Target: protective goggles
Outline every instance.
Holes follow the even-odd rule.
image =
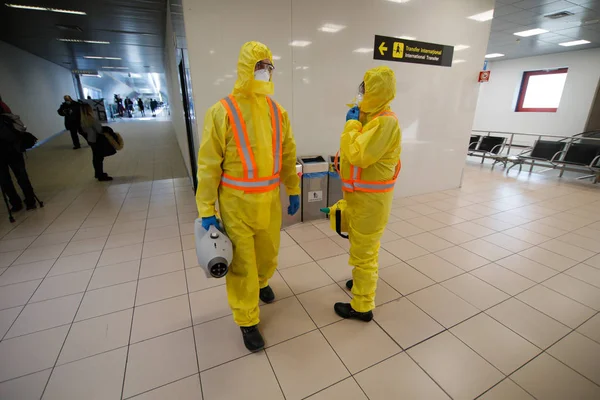
[[[255,70],[266,69],[270,72],[272,72],[275,68],[273,64],[261,61],[258,61],[255,66]]]

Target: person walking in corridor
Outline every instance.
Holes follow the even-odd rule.
[[[99,121],[94,117],[92,108],[89,104],[85,103],[82,105],[81,120],[81,127],[85,134],[92,150],[92,161],[96,179],[101,182],[106,181],[111,181],[114,179],[105,173],[103,169],[104,153],[102,148],[99,144],[99,136],[103,134],[103,128]]]
[[[222,222],[234,248],[233,260],[226,278],[227,293],[234,320],[241,328],[244,344],[251,351],[258,351],[264,347],[264,341],[258,329],[259,317],[259,299],[266,303],[274,301],[275,295],[268,282],[277,268],[282,216],[279,190],[281,182],[285,186],[290,202],[287,212],[292,216],[299,210],[299,178],[296,173],[296,147],[287,111],[268,96],[274,92],[272,73],[274,69],[272,53],[263,43],[249,42],[242,46],[237,66],[238,76],[232,94],[213,105],[206,113],[201,145],[199,150],[197,204],[203,227],[219,226],[215,205],[218,201]]]
[[[140,98],[138,98],[137,104],[142,117],[145,117],[145,112],[143,100]]]
[[[158,107],[158,102],[156,100],[152,99],[150,101],[150,106],[153,118],[154,117],[156,117],[156,110]]]
[[[387,224],[392,205],[394,185],[400,170],[401,132],[396,115],[389,109],[396,92],[396,79],[393,71],[387,67],[377,67],[365,72],[364,81],[360,84],[356,101],[357,105],[348,111],[344,130],[341,135],[340,150],[342,187],[347,205],[345,216],[349,228],[350,253],[349,264],[354,267],[352,273],[353,278],[345,284],[352,291],[353,297],[350,303],[336,303],[333,308],[341,318],[352,318],[368,322],[374,317],[372,311],[375,307],[375,295],[378,277],[378,258],[381,238]]]
[[[69,95],[64,95],[64,101],[58,110],[58,114],[64,117],[64,121],[65,127],[70,133],[73,145],[73,149],[80,149],[81,147],[79,138],[78,134],[80,127],[80,104],[74,101]]]

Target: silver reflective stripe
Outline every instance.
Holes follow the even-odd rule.
[[[271,106],[271,111],[274,115],[275,123],[275,138],[276,140],[274,152],[274,174],[279,174],[281,166],[280,165],[281,143],[281,127],[279,117],[278,107],[275,102],[271,100],[270,102]]]
[[[280,180],[279,177],[263,181],[251,181],[253,182],[245,181],[241,181],[230,179],[224,176],[221,177],[221,182],[231,185],[240,187],[251,188],[257,188],[264,187],[279,183]]]
[[[350,190],[353,190],[354,189],[353,185],[349,183],[344,182],[342,183],[343,187],[344,187]]]
[[[368,184],[366,183],[354,182],[354,186],[357,188],[367,189],[380,190],[386,189],[393,188],[395,183],[391,183],[387,184],[379,183]]]
[[[246,141],[246,135],[245,135],[242,127],[241,120],[242,116],[238,115],[237,110],[234,106],[232,101],[228,96],[224,99],[229,106],[231,110],[238,135],[240,144],[245,160],[243,160],[248,169],[248,179],[254,179],[255,173],[252,163],[252,159],[250,155],[251,150],[249,145]]]
[[[352,179],[354,180],[358,179],[358,173],[359,169],[357,167],[353,166],[351,166],[352,170]]]

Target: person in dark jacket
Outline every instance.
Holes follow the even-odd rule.
[[[12,121],[3,116],[0,116],[0,186],[4,194],[8,197],[11,207],[11,212],[17,212],[23,209],[23,203],[15,188],[10,173],[11,169],[25,197],[25,205],[28,211],[36,208],[36,202],[34,192],[26,170],[25,162],[21,150],[21,146],[19,136],[13,127]]]
[[[64,101],[58,110],[58,114],[64,117],[65,128],[70,131],[71,136],[73,144],[73,149],[80,149],[81,147],[78,135],[80,128],[80,104],[74,101],[69,95],[64,95]]]
[[[145,112],[143,100],[140,98],[138,98],[137,104],[142,117],[145,117]]]
[[[152,116],[155,117],[156,117],[156,110],[158,107],[158,102],[156,100],[152,99],[151,99],[150,103],[150,107],[152,112]]]

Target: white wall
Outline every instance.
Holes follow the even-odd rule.
[[[600,48],[511,60],[490,62],[491,77],[489,83],[482,83],[473,128],[475,130],[490,130],[523,133],[532,133],[548,135],[567,136],[583,132],[600,76]],[[559,67],[568,67],[568,74],[559,108],[556,113],[518,112],[514,111],[524,71],[551,69]]]
[[[458,187],[464,165],[464,159],[478,95],[477,73],[481,68],[487,44],[491,22],[476,22],[465,17],[492,9],[494,0],[425,0],[397,3],[381,0],[256,0],[245,2],[233,0],[183,0],[183,6],[196,105],[199,115],[231,91],[235,78],[226,76],[235,75],[237,59],[241,45],[248,40],[263,41],[281,60],[275,62],[275,98],[291,115],[299,155],[335,153],[339,145],[339,137],[345,122],[346,104],[352,100],[367,69],[384,64],[394,69],[397,79],[397,97],[391,108],[397,113],[403,132],[402,170],[396,195],[409,195]],[[467,60],[450,68],[401,63],[375,61],[372,53],[363,54],[352,52],[359,47],[373,48],[375,34],[390,36],[409,35],[421,41],[450,45],[465,44],[471,48],[455,53],[455,59]],[[334,34],[317,31],[325,23],[347,25],[346,29]],[[288,46],[292,40],[310,40],[312,45],[302,48]],[[222,84],[214,84],[218,78],[226,79]],[[295,70],[303,65],[309,69]]]
[[[19,115],[30,131],[40,140],[47,138],[58,132],[64,130],[64,118],[56,114],[64,95],[68,94],[75,98],[77,97],[72,77],[70,70],[59,66],[4,42],[0,41],[0,95],[14,113]]]

